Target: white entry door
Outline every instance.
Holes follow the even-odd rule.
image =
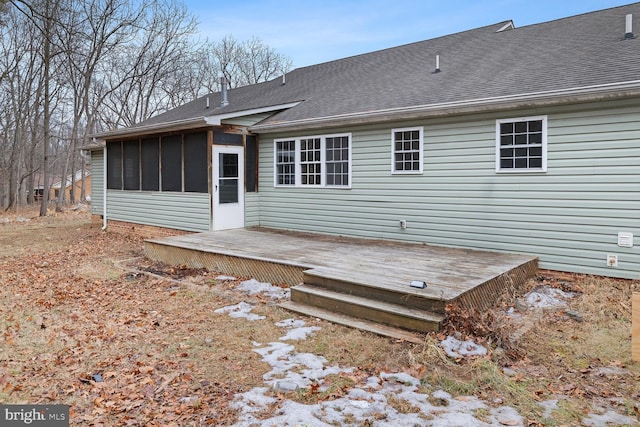
[[[243,147],[233,146],[217,146],[213,145],[213,196],[214,200],[213,209],[213,222],[214,230],[221,230],[244,227],[244,160]]]

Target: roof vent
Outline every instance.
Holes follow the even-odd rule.
[[[513,29],[515,29],[515,26],[512,20],[510,20],[497,30],[496,29],[496,33],[498,33]]]
[[[206,102],[206,109],[210,108],[210,99],[207,95]]]
[[[433,70],[433,74],[442,72],[441,71],[440,68],[440,56],[438,55],[436,55],[436,67],[434,71]]]
[[[283,73],[282,78],[282,83],[280,84],[285,85],[286,83],[286,73]]]
[[[225,106],[229,105],[227,90],[227,82],[224,76],[220,76],[221,92],[221,107],[225,107]]]
[[[633,32],[632,23],[633,25],[633,16],[632,14],[628,14],[626,15],[625,26],[625,32],[624,39],[631,39],[635,38]]]

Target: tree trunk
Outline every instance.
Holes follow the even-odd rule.
[[[44,188],[40,210],[40,216],[46,216],[49,198],[50,185],[49,180],[49,148],[51,136],[50,127],[51,116],[50,105],[50,90],[49,83],[51,55],[51,32],[52,22],[50,6],[50,1],[46,0],[45,6],[44,45],[44,52],[43,56],[44,68],[44,100],[43,125],[44,129],[43,148],[43,166]]]

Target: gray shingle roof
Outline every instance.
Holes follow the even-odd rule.
[[[154,125],[204,116],[224,114],[301,101],[298,105],[275,114],[257,127],[265,129],[276,126],[285,126],[297,123],[306,124],[338,117],[363,115],[418,106],[435,106],[450,103],[464,103],[476,100],[518,96],[525,98],[537,92],[563,91],[631,81],[633,89],[640,89],[640,38],[624,40],[626,15],[632,13],[636,37],[640,35],[640,2],[628,5],[499,32],[509,21],[437,38],[293,70],[286,77],[286,84],[279,78],[265,83],[229,90],[229,106],[220,107],[220,93],[208,95],[212,108],[206,109],[206,96],[148,120],[139,125]],[[435,74],[436,55],[439,55],[441,72]]]

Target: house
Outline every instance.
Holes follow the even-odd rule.
[[[459,33],[293,70],[277,80],[210,94],[136,125],[95,135],[102,143],[90,146],[94,179],[92,213],[102,218],[105,226],[132,224],[196,232],[255,226],[278,229],[537,255],[541,268],[636,279],[640,276],[640,89],[640,2],[520,28],[507,21]]]
[[[71,193],[72,190],[76,201],[84,202],[81,200],[82,188],[82,182],[85,181],[85,193],[90,199],[91,191],[91,170],[86,170],[83,172],[80,168],[79,170],[75,172],[75,179],[73,179],[73,174],[68,174],[64,184],[65,200],[67,201],[71,200]],[[61,189],[63,185],[63,180],[59,178],[51,185],[49,200],[56,200],[60,195]]]

